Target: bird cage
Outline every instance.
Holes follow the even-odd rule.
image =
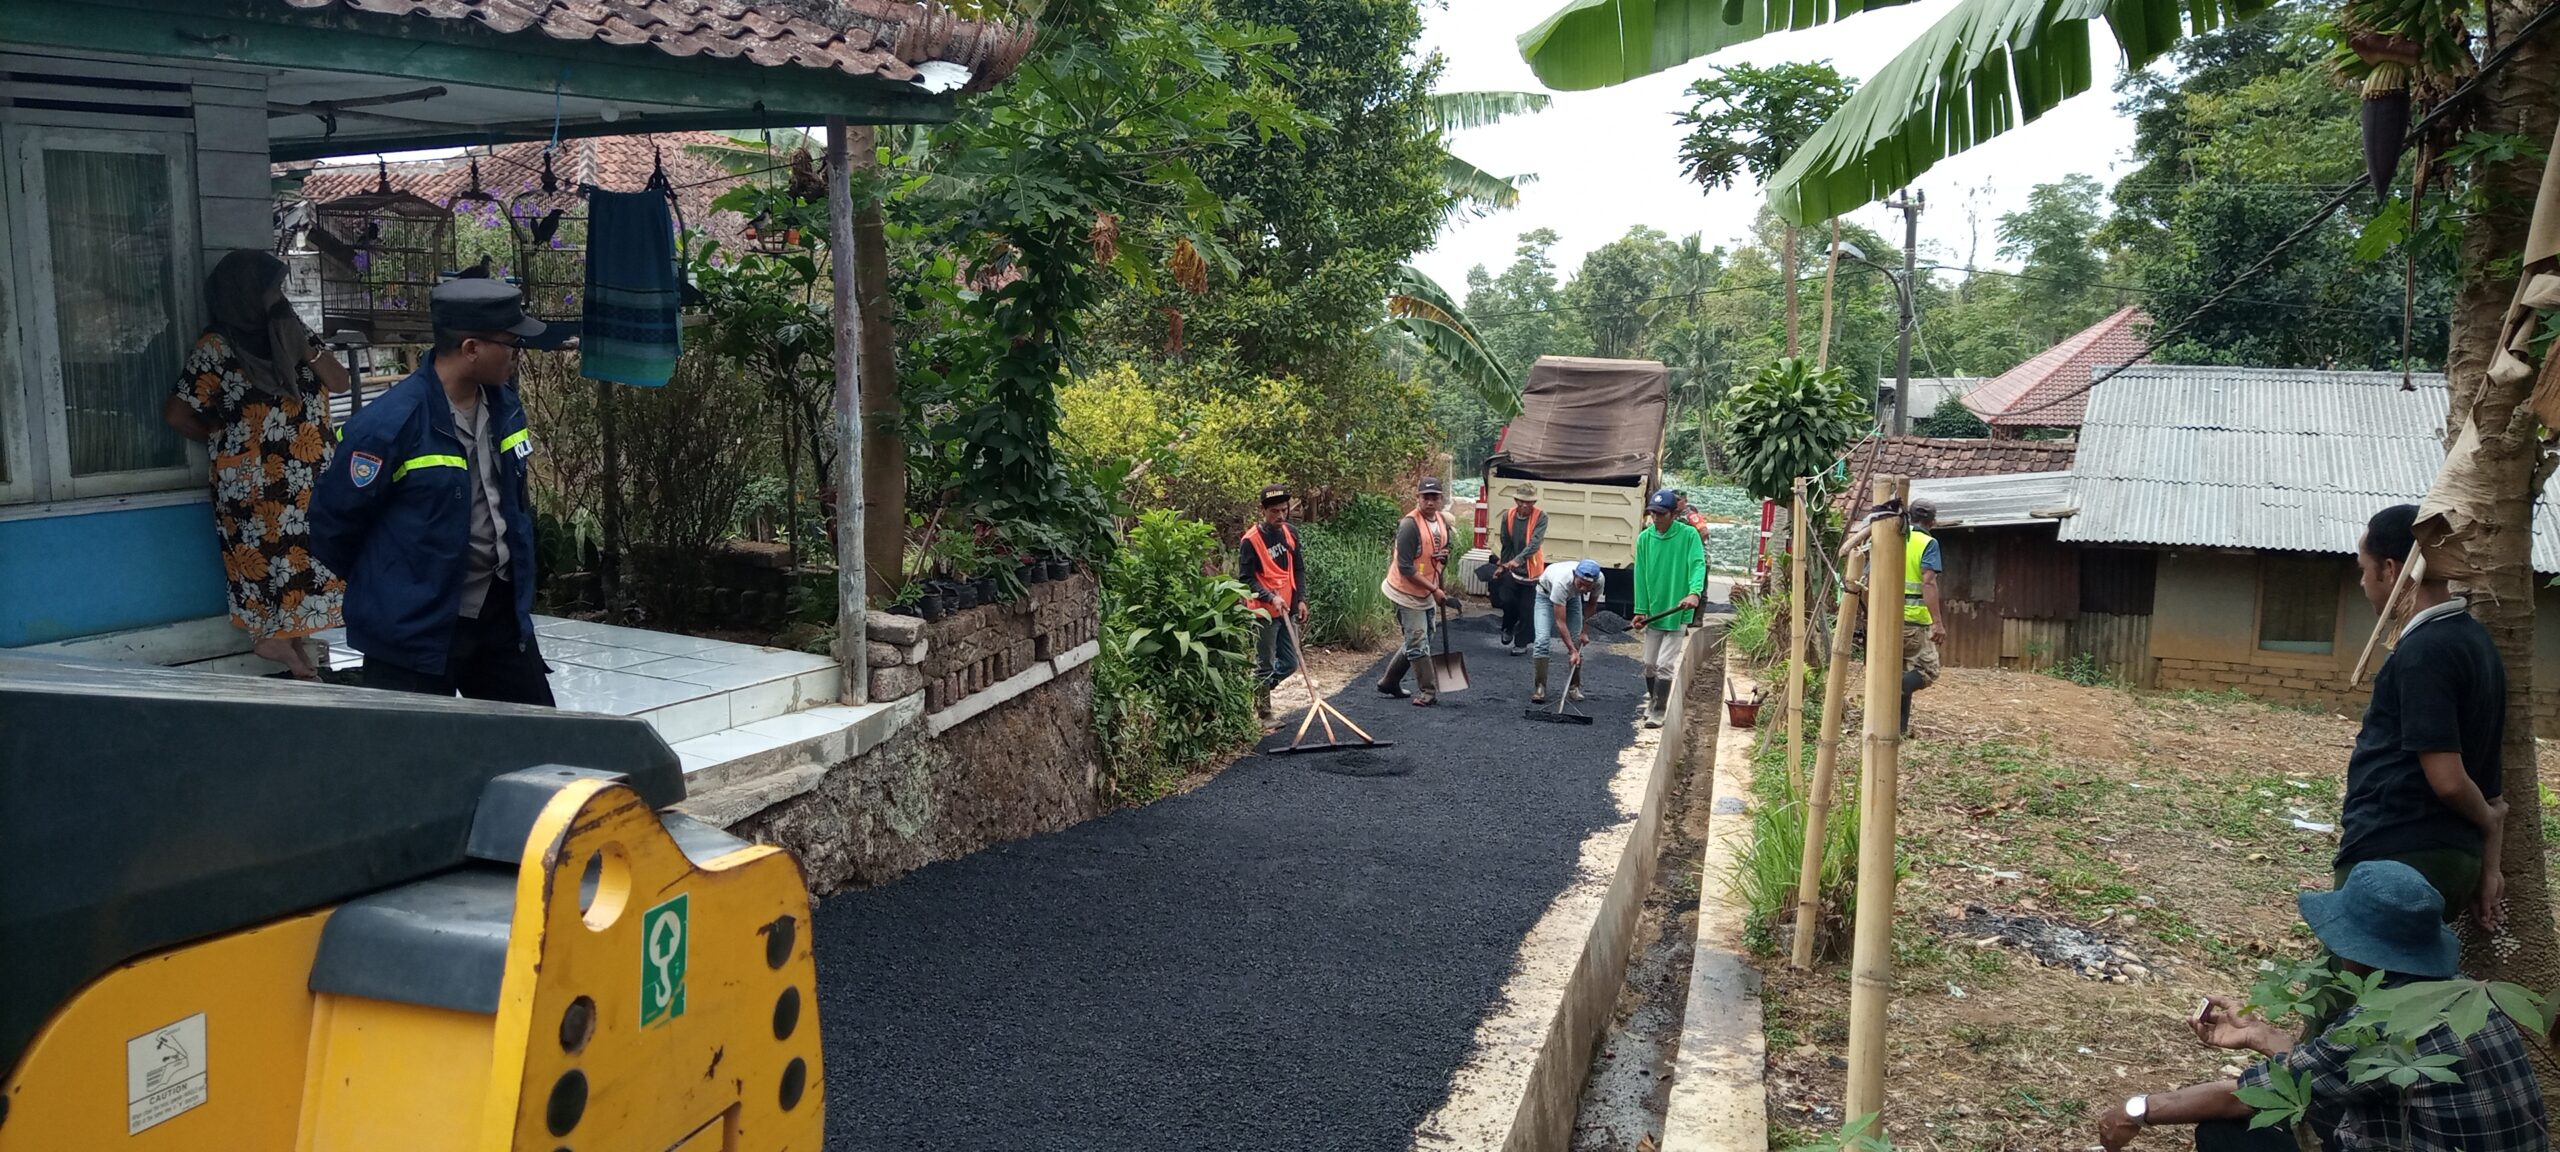
[[[551,152],[545,151],[539,187],[510,199],[505,210],[515,246],[515,271],[527,315],[548,322],[581,320],[586,272],[586,233],[585,202],[582,187],[562,184],[554,171]]]
[[[454,215],[449,209],[417,195],[390,187],[386,166],[380,166],[376,189],[315,205],[309,238],[321,256],[323,329],[328,331],[355,330],[375,344],[423,343],[431,339],[430,292],[455,264]]]

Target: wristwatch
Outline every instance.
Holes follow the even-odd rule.
[[[2138,1127],[2147,1127],[2147,1095],[2135,1095],[2126,1100],[2123,1107],[2126,1114]]]

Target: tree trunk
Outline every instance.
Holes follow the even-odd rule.
[[[2534,416],[2524,406],[2534,381],[2500,385],[2485,375],[2517,277],[2500,268],[2522,252],[2541,172],[2540,159],[2519,158],[2483,165],[2475,174],[2489,207],[2465,225],[2458,292],[2446,363],[2452,398],[2445,435],[2448,446],[2468,419],[2479,426],[2481,466],[2500,497],[2485,513],[2489,529],[2469,550],[2483,577],[2471,591],[2471,612],[2486,625],[2507,668],[2508,692],[2503,762],[2504,796],[2509,805],[2502,859],[2507,895],[2506,930],[2518,946],[2502,958],[2471,928],[2465,930],[2465,969],[2478,977],[2510,980],[2547,994],[2560,987],[2560,938],[2555,936],[2540,819],[2540,795],[2533,730],[2535,599],[2538,581],[2530,565],[2531,525],[2539,450]],[[2479,131],[2510,133],[2538,143],[2552,139],[2555,119],[2555,58],[2545,42],[2523,46],[2505,68],[2487,81],[2481,96]],[[2514,0],[2494,0],[2493,26],[2520,27],[2535,5]],[[2547,1096],[2558,1087],[2547,1049],[2534,1049]]]
[[[1785,355],[1790,358],[1797,357],[1799,349],[1799,312],[1797,274],[1798,229],[1792,223],[1785,228],[1782,258],[1782,276],[1784,283],[1785,321]]]
[[[896,369],[895,321],[887,285],[888,261],[882,211],[878,198],[867,195],[856,211],[852,237],[857,295],[860,305],[862,447],[865,554],[869,567],[867,589],[871,596],[886,597],[903,583],[904,536],[906,525],[907,470]],[[852,166],[860,171],[877,165],[876,128],[869,126],[849,127]]]

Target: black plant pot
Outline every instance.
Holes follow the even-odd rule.
[[[981,604],[993,604],[999,602],[1000,584],[994,577],[981,577],[975,583],[977,601]]]
[[[1023,583],[1027,585],[1035,585],[1047,582],[1049,578],[1047,565],[1043,563],[1033,563],[1019,569]]]
[[[916,613],[929,623],[940,620],[945,614],[943,596],[938,592],[927,592],[917,597],[915,604]]]
[[[1046,566],[1048,570],[1049,579],[1053,581],[1063,581],[1069,579],[1073,573],[1073,568],[1071,562],[1061,559],[1049,561]]]
[[[965,612],[977,606],[977,591],[975,583],[961,582],[954,585],[946,595],[946,610],[953,614]]]

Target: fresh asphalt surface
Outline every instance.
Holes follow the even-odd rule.
[[[1044,1150],[1405,1149],[1416,1125],[1440,1104],[1534,921],[1572,879],[1583,839],[1618,818],[1606,786],[1629,742],[1642,684],[1633,658],[1595,647],[1585,676],[1592,726],[1523,721],[1531,662],[1493,647],[1494,620],[1474,613],[1450,629],[1476,686],[1425,710],[1371,691],[1377,668],[1332,699],[1390,750],[1243,758],[1197,791],[923,869],[887,887],[838,895],[816,909],[815,937],[827,1080],[828,1150]],[[1297,716],[1264,744],[1285,746]]]

